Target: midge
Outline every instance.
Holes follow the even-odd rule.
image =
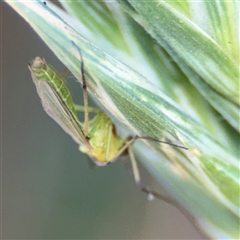
[[[84,106],[79,106],[74,104],[70,93],[63,78],[58,75],[45,61],[38,57],[28,66],[34,83],[35,83],[37,91],[42,103],[44,109],[50,117],[52,117],[63,129],[67,133],[68,133],[79,146],[80,151],[87,154],[97,166],[104,166],[109,163],[113,162],[120,156],[125,155],[129,155],[132,167],[133,175],[136,183],[141,190],[149,195],[159,199],[177,208],[193,225],[199,233],[204,239],[205,236],[199,227],[194,217],[183,207],[175,200],[170,197],[168,197],[142,187],[140,180],[140,175],[134,155],[131,149],[132,144],[138,139],[145,139],[173,146],[178,148],[187,149],[186,147],[144,136],[132,136],[127,138],[123,138],[117,135],[116,128],[110,118],[102,111],[96,108],[88,107],[88,97],[87,86],[84,71],[84,65],[81,53],[79,48],[81,63],[80,70],[81,68]],[[84,111],[84,123],[80,122],[75,111]],[[97,114],[90,122],[89,120],[89,112],[93,112]]]
[[[159,196],[153,192],[151,192],[141,186],[140,181],[140,175],[134,155],[131,149],[132,144],[138,139],[145,139],[170,145],[174,147],[186,149],[188,148],[176,145],[168,142],[162,141],[146,136],[136,136],[125,138],[120,137],[117,133],[115,125],[109,117],[102,111],[96,108],[88,107],[88,97],[87,86],[84,71],[84,64],[80,49],[79,49],[81,64],[80,68],[81,70],[84,106],[78,106],[74,104],[69,90],[66,85],[64,79],[57,74],[45,61],[38,57],[28,66],[34,83],[35,83],[37,91],[42,103],[42,105],[47,114],[57,122],[63,129],[67,133],[68,133],[79,146],[80,151],[87,154],[98,166],[103,166],[116,160],[120,156],[128,154],[130,158],[134,177],[136,183],[145,192],[150,193],[159,198]],[[76,110],[84,111],[84,123],[80,122],[77,116]],[[96,114],[92,120],[89,120],[89,112],[95,112]]]

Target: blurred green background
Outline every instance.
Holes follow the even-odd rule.
[[[44,58],[59,71],[63,71],[64,67],[50,51],[23,19],[4,3],[1,3],[2,11],[1,53],[2,85],[2,156],[2,238],[7,239],[157,239],[198,239],[199,235],[185,217],[175,208],[157,200],[149,202],[146,195],[137,188],[130,173],[130,169],[127,158],[103,168],[97,168],[91,169],[88,164],[87,157],[79,152],[77,146],[72,140],[43,110],[34,85],[31,79],[27,65],[36,55]],[[81,90],[76,81],[69,72],[67,80],[72,87],[75,100],[81,102]],[[142,169],[143,177],[147,183],[151,182],[150,176]],[[161,192],[161,188],[154,186]]]

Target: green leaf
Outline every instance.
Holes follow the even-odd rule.
[[[189,2],[177,3],[178,8],[175,8],[176,3],[167,1],[162,1],[158,2],[152,1],[143,2],[129,1],[131,8],[123,1],[119,1],[130,13],[133,18],[137,21],[160,43],[188,77],[192,83],[211,105],[215,108],[238,130],[238,122],[236,118],[239,111],[239,92],[238,88],[239,82],[239,65],[237,57],[233,58],[238,49],[237,33],[233,34],[233,29],[239,29],[237,18],[237,8],[234,8],[235,2],[221,2],[218,4],[204,2],[197,4]],[[230,13],[226,14],[228,18],[229,25],[234,25],[230,29],[230,36],[233,36],[232,41],[228,42],[228,45],[233,45],[230,52],[218,44],[219,39],[213,39],[211,35],[210,28],[215,29],[218,22],[210,13],[214,12],[219,17],[223,8],[230,9]],[[194,14],[194,9],[203,13],[200,17],[204,19],[205,26]],[[218,31],[225,35],[226,29],[226,24],[218,28]],[[191,16],[184,11],[187,7],[191,10]],[[209,15],[204,14],[208,9]],[[230,21],[231,14],[233,17],[233,21]],[[208,31],[204,31],[204,27],[207,28]],[[131,10],[133,6],[135,11]],[[208,26],[205,25],[207,20]],[[181,11],[177,10],[181,7]]]

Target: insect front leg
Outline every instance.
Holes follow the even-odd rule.
[[[80,112],[84,112],[85,111],[85,107],[82,105],[74,104],[75,110]],[[100,110],[100,109],[92,107],[88,107],[88,112],[97,113],[102,110]]]

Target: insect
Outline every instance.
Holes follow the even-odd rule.
[[[43,107],[47,114],[59,124],[66,133],[68,133],[79,146],[79,150],[89,156],[97,166],[104,166],[115,161],[118,157],[128,154],[130,158],[134,179],[137,185],[141,190],[149,195],[149,197],[157,198],[179,209],[182,214],[193,224],[200,234],[204,236],[202,232],[199,228],[194,217],[176,201],[170,197],[164,196],[156,192],[149,190],[141,185],[140,175],[135,157],[131,148],[132,144],[138,139],[144,139],[158,142],[170,145],[178,148],[187,149],[186,147],[145,136],[131,136],[127,138],[120,137],[117,133],[115,125],[109,117],[102,111],[88,106],[88,97],[87,86],[84,71],[84,65],[82,56],[79,49],[81,61],[82,86],[83,92],[84,106],[79,106],[74,104],[71,94],[65,83],[64,79],[55,72],[52,67],[47,64],[46,61],[37,56],[32,63],[28,65],[33,81],[34,82]],[[84,123],[79,122],[76,111],[84,111]],[[92,120],[89,120],[89,112],[97,113]]]
[[[80,53],[81,63],[80,70],[81,68],[84,106],[78,106],[74,105],[71,94],[64,81],[46,62],[39,57],[36,57],[32,63],[28,66],[34,83],[35,83],[37,91],[42,103],[43,107],[47,114],[57,122],[63,129],[67,133],[68,133],[79,146],[79,150],[89,156],[97,166],[104,166],[116,160],[120,156],[128,154],[130,157],[134,178],[138,186],[141,186],[140,181],[140,175],[134,155],[131,149],[132,144],[138,139],[145,139],[159,142],[171,145],[175,147],[186,149],[185,147],[176,145],[168,142],[162,141],[149,137],[136,136],[125,138],[120,137],[117,133],[115,125],[109,117],[102,111],[96,108],[92,108],[88,107],[88,94],[86,81],[84,73],[84,64],[81,52]],[[84,112],[84,123],[80,122],[77,116],[76,109]],[[89,111],[97,113],[92,120],[89,120]],[[147,192],[147,190],[141,187],[143,191]]]

